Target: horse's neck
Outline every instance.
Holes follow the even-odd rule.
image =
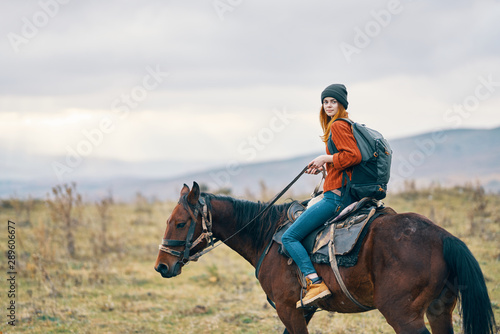
[[[214,236],[222,241],[230,248],[234,250],[254,266],[256,265],[259,255],[262,251],[261,249],[255,249],[252,245],[252,236],[247,235],[244,230],[238,232],[238,224],[235,217],[231,203],[221,200],[212,200],[213,228],[213,232]]]

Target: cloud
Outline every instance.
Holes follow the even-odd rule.
[[[290,84],[299,85],[331,81],[324,77],[332,77],[355,82],[399,74],[433,74],[458,68],[472,60],[498,55],[498,43],[494,42],[498,36],[498,7],[488,3],[448,2],[438,4],[428,1],[366,1],[339,5],[334,2],[321,1],[314,4],[260,1],[244,3],[225,13],[224,20],[220,20],[211,2],[184,3],[152,1],[148,5],[118,2],[71,2],[61,7],[57,15],[17,54],[5,43],[2,52],[6,68],[2,86],[4,92],[16,94],[84,94],[125,87],[131,84],[146,66],[158,64],[170,70],[175,77],[172,85],[162,88],[172,90],[202,89],[208,87],[249,87],[266,83],[274,86]],[[341,51],[340,43],[354,44],[359,33],[372,34],[378,31],[348,64]],[[14,16],[4,26],[4,30],[18,32],[20,18]],[[14,10],[18,15],[28,18],[40,8],[35,6],[29,10]],[[396,15],[388,12],[391,3],[398,3]]]
[[[115,127],[93,151],[92,156],[132,160],[194,157],[202,161],[248,160],[251,137],[263,136],[277,110],[287,110],[297,117],[282,131],[273,133],[273,140],[262,146],[255,145],[255,161],[290,156],[323,150],[317,118],[320,90],[335,81],[348,85],[351,117],[382,131],[388,137],[397,137],[456,125],[445,120],[446,111],[473,94],[481,78],[491,77],[500,82],[499,8],[494,2],[385,0],[348,2],[316,1],[311,3],[276,1],[249,1],[233,2],[229,10],[216,10],[215,1],[167,2],[79,1],[42,0],[38,2],[1,2],[0,12],[9,14],[0,22],[0,34],[5,37],[0,44],[0,134],[1,146],[31,154],[64,154],[67,146],[74,147],[85,138],[81,131],[96,128],[104,117],[112,117]],[[115,100],[132,95],[136,87],[142,87],[149,68],[158,68],[170,74],[131,109],[127,119],[120,119],[113,107]],[[459,118],[461,126],[487,127],[498,125],[499,89],[494,92],[466,117]],[[7,37],[12,33],[21,34],[47,4],[60,4],[46,24],[41,24],[17,53]],[[341,47],[345,43],[358,50],[348,57]]]

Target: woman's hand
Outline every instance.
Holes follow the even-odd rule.
[[[317,174],[324,170],[325,168],[325,164],[329,162],[333,162],[333,157],[329,155],[320,155],[313,160],[308,164],[308,168],[306,171],[307,174]]]

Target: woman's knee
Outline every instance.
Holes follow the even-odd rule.
[[[290,229],[286,230],[282,236],[282,242],[286,249],[286,245],[288,245],[294,242],[295,242],[299,241],[293,233],[292,234]]]
[[[288,230],[287,231],[286,230],[282,236],[282,241],[283,245],[285,245],[289,243],[289,242],[293,242],[294,239],[289,235]]]

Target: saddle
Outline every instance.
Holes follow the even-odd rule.
[[[314,231],[305,238],[302,243],[310,255],[312,262],[324,264],[330,263],[330,251],[329,246],[332,235],[335,248],[335,253],[337,260],[339,266],[350,267],[356,264],[362,241],[367,233],[369,226],[374,219],[382,213],[383,205],[377,200],[373,198],[363,198],[363,199],[348,206],[339,214]],[[287,212],[287,220],[279,226],[273,237],[274,241],[281,245],[279,252],[286,257],[290,257],[282,245],[282,237],[284,233],[292,224],[306,209],[305,202],[298,202],[296,201],[292,203]]]

